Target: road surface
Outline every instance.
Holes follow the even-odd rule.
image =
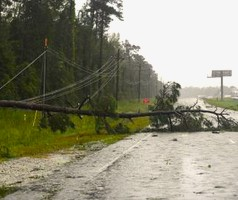
[[[68,164],[48,177],[30,184],[22,188],[16,192],[4,198],[7,199],[29,199],[36,200],[41,199],[64,200],[83,200],[87,199],[110,200],[189,200],[197,199],[206,200],[219,200],[226,199],[233,200],[238,199],[238,132],[222,132],[218,134],[214,134],[210,132],[199,132],[197,133],[141,133],[127,138],[115,144],[109,146],[84,158]]]

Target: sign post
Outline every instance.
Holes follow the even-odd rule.
[[[212,70],[212,76],[208,78],[215,78],[220,77],[221,79],[221,101],[223,101],[224,94],[223,91],[223,77],[226,76],[232,76],[232,71],[230,70]]]

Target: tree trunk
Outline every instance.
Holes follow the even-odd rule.
[[[176,114],[179,112],[180,116],[181,115],[185,113],[206,113],[216,115],[217,117],[221,116],[222,117],[227,114],[223,112],[219,113],[215,111],[206,110],[202,110],[198,109],[194,110],[166,111],[158,111],[139,113],[108,113],[100,111],[92,110],[80,110],[76,108],[63,107],[57,106],[53,106],[45,104],[40,104],[30,103],[15,101],[0,100],[0,107],[16,108],[20,109],[35,110],[49,112],[58,112],[68,114],[86,115],[89,116],[107,117],[116,118],[126,118],[128,119],[142,117],[150,116],[167,115]]]

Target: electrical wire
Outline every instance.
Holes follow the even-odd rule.
[[[97,94],[98,94],[100,90],[101,90],[109,83],[112,78],[114,78],[117,71],[117,69],[115,66],[111,71],[109,76],[106,78],[109,78],[105,80],[107,81],[103,81],[106,83],[103,83],[101,87],[100,87],[98,91],[95,92],[95,95],[92,95],[91,99],[92,98]],[[63,93],[56,95],[58,96],[51,97],[46,100],[49,100],[54,99],[65,95],[73,92],[83,88],[84,87],[89,86],[87,85],[84,85],[74,88],[70,91],[66,91]],[[97,82],[99,81],[97,80],[96,79],[93,83]],[[91,81],[90,86],[92,83],[92,82]]]
[[[1,90],[14,80],[26,70],[32,65],[40,58],[47,52],[47,50],[45,51],[41,54],[29,64],[23,69],[19,72],[13,77],[5,83],[5,84],[0,87],[0,91]]]
[[[91,73],[94,71],[84,68],[81,67],[81,66],[74,62],[68,59],[60,53],[50,48],[49,47],[48,51],[50,54],[56,57],[62,61],[66,63],[72,67],[79,70],[84,72],[87,73]]]
[[[45,101],[48,101],[65,95],[76,91],[95,83],[104,78],[107,78],[99,89],[100,90],[102,90],[110,81],[115,75],[117,71],[117,69],[115,61],[115,56],[114,56],[110,58],[107,63],[103,65],[100,69],[97,70],[92,74],[86,77],[82,80],[69,85],[65,87],[45,94]],[[33,102],[37,103],[43,101],[41,100],[43,95],[41,95],[39,96],[24,100],[23,101]],[[96,91],[96,95],[98,92],[100,91]]]
[[[116,55],[110,57],[106,63],[100,68],[95,71],[83,68],[79,65],[66,58],[60,53],[52,49],[48,48],[23,69],[20,71],[13,77],[0,87],[0,91],[1,90],[14,80],[31,66],[39,59],[48,52],[52,55],[56,56],[64,62],[75,68],[89,74],[89,75],[84,78],[84,79],[71,84],[67,86],[47,93],[43,95],[41,95],[27,99],[21,101],[40,103],[38,102],[42,102],[42,97],[46,98],[43,100],[47,101],[63,96],[81,89],[89,86],[101,80],[102,82],[101,86],[98,89],[91,97],[92,98],[96,96],[116,75],[118,69],[116,59]],[[122,57],[119,61],[123,60]]]
[[[112,71],[112,76],[107,78],[109,79],[103,83],[105,84],[102,84],[98,90],[91,96],[91,99],[95,97],[103,88],[104,90],[104,88],[112,79],[113,78],[116,76],[117,70],[117,68],[113,73]]]
[[[83,89],[83,88],[93,84],[94,83],[98,82],[98,79],[93,81],[89,80],[91,81],[87,83],[89,84],[82,85],[78,85],[80,86],[73,88],[70,90],[65,91],[52,96],[50,96],[44,100],[47,101],[58,98],[62,96],[64,96],[68,94],[72,93],[81,89]],[[111,76],[108,76],[107,80],[106,78],[106,83],[110,82],[110,80],[116,75],[111,74]],[[99,90],[103,89],[106,86],[103,86],[107,84],[102,84],[103,87],[100,87]],[[42,100],[38,100],[39,103]],[[97,91],[96,93],[98,93]],[[93,98],[92,96],[91,98]]]
[[[84,82],[88,83],[88,82],[92,81],[96,78],[100,78],[100,75],[101,74],[104,74],[107,69],[111,67],[111,64],[109,63],[110,64],[107,68],[103,69],[99,75],[98,72],[100,69],[96,71],[90,76],[85,77],[84,79],[74,83],[67,86],[51,92],[45,94],[45,97],[51,95],[53,95],[57,93],[62,92],[65,90],[71,89],[72,88],[78,85],[83,83]],[[22,101],[31,101],[35,100],[40,99],[44,96],[43,95],[39,95],[39,96],[24,100]],[[103,65],[106,66],[106,65],[107,64]]]

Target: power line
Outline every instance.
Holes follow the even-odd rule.
[[[59,59],[68,64],[72,67],[76,69],[80,70],[87,73],[91,73],[94,71],[87,69],[81,67],[81,66],[74,62],[66,58],[62,53],[58,52],[57,51],[50,48],[49,49],[49,53],[51,53],[51,55],[55,56]]]
[[[13,77],[2,86],[0,87],[0,91],[1,90],[5,87],[15,79],[26,70],[32,65],[47,52],[45,51],[34,60],[23,69],[19,72]]]
[[[46,100],[45,98],[46,101],[54,99],[65,95],[81,89],[97,82],[101,79],[108,77],[109,81],[115,76],[116,67],[115,58],[113,55],[101,68],[97,70],[93,73],[86,77],[84,78],[86,79],[81,80],[62,88],[52,91],[46,94],[45,93]],[[42,95],[39,95],[39,96],[31,98],[22,101],[35,102],[40,102],[42,97]]]
[[[113,73],[112,71],[112,76],[108,78],[108,79],[103,85],[102,83],[102,87],[101,85],[100,88],[90,97],[93,98],[110,82],[111,81],[114,76],[115,78],[118,68],[116,68],[116,71],[115,69]]]
[[[83,68],[79,65],[66,58],[60,53],[52,49],[47,48],[45,51],[36,58],[29,64],[3,85],[0,87],[0,91],[1,90],[14,80],[31,66],[39,59],[48,52],[57,57],[71,66],[89,74],[89,75],[84,78],[83,80],[77,81],[65,87],[60,88],[56,90],[43,94],[38,96],[23,100],[21,101],[34,102],[41,102],[43,95],[45,101],[51,100],[65,95],[74,92],[83,88],[91,85],[99,81],[99,80],[103,80],[102,84],[97,91],[93,94],[91,98],[92,98],[98,94],[116,75],[118,68],[116,60],[116,55],[110,57],[104,65],[100,68],[93,72],[92,70],[85,69]]]

